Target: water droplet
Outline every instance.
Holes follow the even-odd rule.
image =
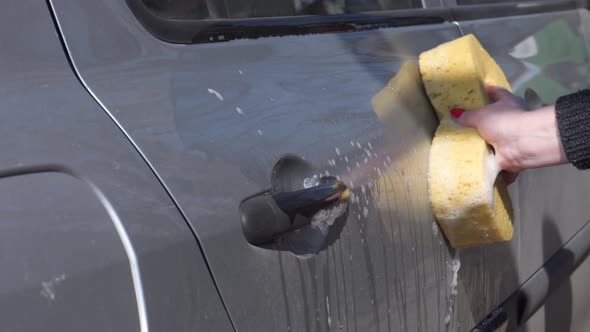
[[[215,95],[220,101],[223,101],[224,99],[222,95],[220,93],[213,89],[209,88],[208,87],[208,92],[211,94]]]
[[[367,207],[365,206],[363,210],[363,215],[366,219],[368,215],[368,213],[369,211]]]
[[[340,151],[338,147],[337,148],[336,146],[335,151],[338,156],[340,155]]]
[[[236,107],[236,110],[238,114],[242,115],[244,114],[243,110],[239,107]]]
[[[369,142],[368,141],[368,145],[371,150],[373,150],[372,144]]]
[[[365,165],[366,164],[368,163],[368,159],[365,157],[363,161],[364,161]]]
[[[359,149],[361,148],[361,146],[360,142],[357,141],[356,144]]]
[[[356,162],[356,166],[360,168],[360,165],[358,161]]]
[[[345,161],[346,161],[348,164],[349,160],[347,156],[344,156]]]
[[[326,310],[328,317],[327,316],[328,327],[331,328],[331,319],[330,312],[329,299],[327,295],[325,298],[326,308]]]
[[[263,134],[261,130],[259,128],[257,131],[260,136],[264,135]]]
[[[243,73],[243,71],[242,70],[238,70],[238,72],[241,76]]]
[[[351,146],[354,146],[354,142],[352,141],[350,141]]]
[[[315,175],[311,178],[305,178],[303,184],[304,188],[310,188],[316,186],[318,183],[317,178]]]

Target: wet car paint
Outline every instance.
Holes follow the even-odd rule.
[[[467,330],[503,300],[586,220],[589,211],[580,199],[588,186],[588,178],[566,167],[527,172],[511,190],[517,213],[515,238],[512,242],[454,252],[448,249],[431,214],[427,197],[426,170],[429,143],[436,124],[434,114],[422,116],[421,122],[400,121],[400,136],[388,136],[370,105],[371,98],[384,87],[403,61],[416,57],[422,51],[476,28],[479,22],[390,29],[350,33],[243,40],[220,44],[174,45],[164,43],[147,34],[124,5],[58,0],[52,2],[75,68],[89,90],[119,124],[154,168],[197,234],[231,317],[240,331],[309,330]],[[244,197],[268,188],[273,163],[286,153],[298,154],[314,165],[319,173],[337,175],[350,182],[355,197],[340,232],[318,255],[302,258],[278,248],[252,246],[246,243],[240,230],[238,206]],[[484,32],[476,32],[506,72],[517,91],[534,84],[532,70],[548,76],[546,68],[535,69],[509,55],[515,45],[543,27],[560,20],[579,20],[581,12],[563,12],[546,19],[541,15],[530,17],[531,23],[499,45],[491,44]],[[415,136],[402,135],[408,127],[414,128]],[[578,44],[571,42],[563,46],[579,50]],[[492,26],[490,36],[495,36],[497,26]],[[539,227],[545,216],[547,227]],[[553,188],[548,197],[546,187]]]
[[[0,108],[2,112],[0,148],[3,152],[0,161],[0,238],[2,277],[0,291],[2,331],[193,331],[197,328],[220,331],[232,328],[194,236],[166,192],[140,155],[78,81],[69,64],[46,4],[32,1],[4,1],[1,13]]]

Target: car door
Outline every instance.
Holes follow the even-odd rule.
[[[194,235],[155,176],[138,152],[82,86],[71,69],[55,28],[51,13],[43,2],[20,1],[4,1],[0,13],[1,30],[0,69],[1,151],[0,168],[0,265],[2,272],[0,287],[0,319],[3,331],[193,331],[197,328],[209,330],[231,330],[231,325]]]
[[[468,330],[505,299],[560,246],[554,238],[543,256],[541,217],[576,219],[565,226],[548,223],[546,234],[560,234],[565,241],[587,218],[588,211],[579,194],[588,187],[588,178],[565,168],[526,173],[510,190],[517,212],[515,238],[509,243],[457,251],[449,249],[432,216],[428,200],[426,177],[429,145],[437,120],[428,105],[414,103],[424,95],[416,81],[420,78],[411,63],[420,52],[460,36],[484,21],[464,22],[494,13],[475,6],[468,10],[441,2],[382,2],[334,2],[336,6],[305,7],[311,2],[275,3],[280,10],[249,4],[260,11],[248,12],[236,2],[204,2],[175,14],[175,6],[158,6],[152,1],[107,2],[56,0],[50,2],[74,69],[101,107],[112,117],[150,164],[197,235],[235,329],[243,331],[371,331],[401,331]],[[338,176],[353,192],[346,215],[335,220],[326,235],[314,229],[290,233],[272,245],[252,245],[247,241],[241,225],[241,204],[253,195],[271,189],[284,177],[291,189],[304,189],[306,181],[295,173],[299,166],[313,169],[309,177]],[[512,46],[497,49],[488,43],[499,38],[478,36],[500,61],[513,84],[525,87],[530,82],[523,62],[506,57]],[[391,90],[402,89],[414,91],[411,100],[396,101],[384,118],[377,94]],[[563,8],[530,6],[514,8],[510,15]],[[353,13],[329,16],[323,14],[337,14],[343,8]],[[547,187],[560,189],[546,197]],[[511,22],[512,18],[490,22]],[[567,9],[577,5],[568,1]],[[553,233],[551,227],[564,228]]]
[[[534,89],[545,104],[553,104],[559,96],[586,88],[590,86],[588,39],[588,14],[586,9],[548,8],[548,12],[541,12],[519,16],[505,16],[501,13],[498,17],[478,19],[468,12],[490,12],[491,8],[478,1],[458,1],[454,17],[464,35],[473,32],[505,71],[516,94],[524,97],[527,88]],[[544,169],[530,170],[521,175],[518,182],[520,247],[516,256],[519,283],[523,283],[568,240],[586,224],[590,212],[586,206],[584,198],[588,190],[587,176],[569,165]],[[588,324],[584,310],[587,306],[588,263],[571,278],[565,281],[527,325],[531,331],[588,331]],[[549,6],[564,5],[553,1]],[[505,9],[498,12],[509,12]]]

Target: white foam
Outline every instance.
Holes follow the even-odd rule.
[[[318,228],[323,235],[327,235],[329,228],[334,222],[337,218],[344,214],[345,210],[346,212],[347,203],[342,202],[327,209],[323,209],[314,214],[312,218],[311,223],[312,228]]]
[[[460,269],[461,265],[459,250],[456,250],[450,265],[452,272],[448,304],[447,313],[444,319],[445,324],[448,325],[451,321],[455,303],[456,297],[458,293],[457,287],[458,283],[458,273]]]
[[[313,187],[318,185],[319,181],[318,182],[317,176],[314,175],[313,177],[309,178],[305,178],[303,182],[303,185],[305,189]]]
[[[213,89],[209,88],[208,87],[208,92],[211,94],[215,95],[220,101],[223,101],[224,99],[222,95],[220,93]]]

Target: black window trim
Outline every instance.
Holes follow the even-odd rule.
[[[429,8],[409,9],[325,16],[302,16],[240,19],[184,20],[165,19],[154,14],[145,6],[141,0],[125,0],[128,6],[145,29],[160,40],[171,43],[187,44],[217,42],[239,39],[254,39],[264,37],[358,31],[371,29],[419,25],[497,17],[521,15],[574,9],[587,7],[587,0],[550,0],[534,1],[523,3],[505,3],[478,5],[457,5],[455,0],[441,0],[444,7],[436,8]]]

